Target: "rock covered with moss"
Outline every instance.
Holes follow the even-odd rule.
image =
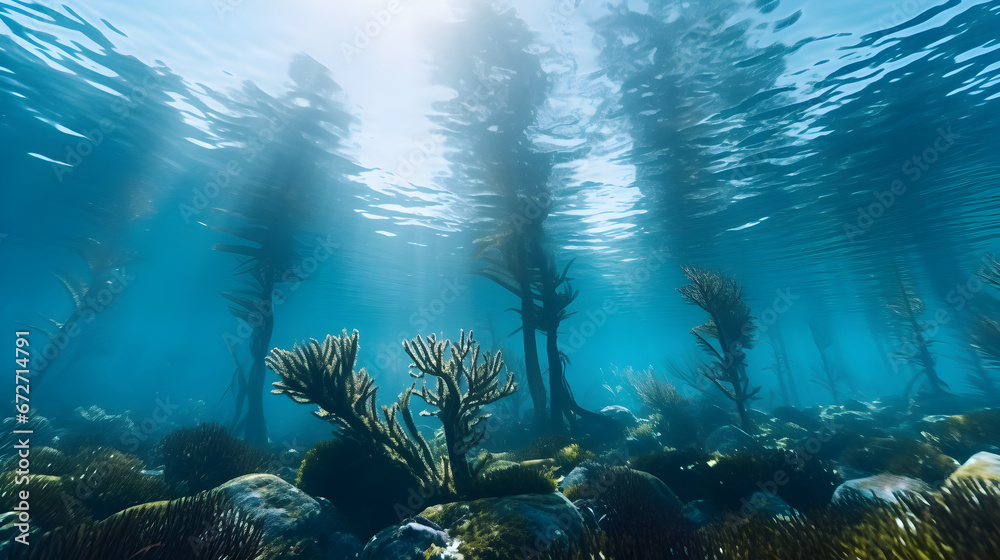
[[[437,524],[421,516],[416,516],[398,525],[386,528],[379,532],[368,542],[360,556],[361,560],[425,560],[429,558],[446,558],[449,545],[448,534]]]
[[[451,539],[459,543],[456,550],[467,560],[506,560],[512,558],[528,558],[542,556],[552,549],[566,548],[582,541],[584,530],[584,520],[580,513],[566,497],[554,492],[547,494],[539,494],[490,498],[433,506],[425,510],[421,515],[444,528]]]
[[[352,558],[362,550],[362,544],[347,528],[330,505],[312,498],[299,489],[278,477],[268,474],[251,474],[234,479],[218,487],[216,491],[223,495],[241,515],[262,528],[265,545],[278,558],[309,560]]]
[[[923,433],[926,439],[947,454],[961,462],[965,461],[977,452],[984,451],[1000,452],[1000,408],[993,408],[974,411],[963,414],[946,417],[929,425]]]
[[[886,438],[876,438],[862,437],[848,445],[840,457],[843,464],[862,473],[874,475],[884,473],[919,479],[930,484],[935,484],[945,480],[960,464],[930,444],[902,437]]]
[[[948,478],[949,483],[964,479],[982,479],[1000,482],[1000,455],[987,452],[979,452],[971,457]]]

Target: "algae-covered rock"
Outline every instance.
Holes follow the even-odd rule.
[[[251,474],[234,479],[216,489],[229,499],[235,509],[245,514],[250,521],[262,527],[265,543],[270,551],[284,550],[277,558],[316,559],[329,559],[354,558],[362,549],[362,544],[338,517],[333,507],[311,497],[296,487],[276,476],[267,474]]]
[[[461,542],[456,549],[467,560],[504,560],[515,558],[535,557],[555,547],[567,547],[582,542],[584,522],[580,513],[564,495],[555,493],[491,498],[433,506],[423,511],[421,515],[445,528],[451,539]]]
[[[607,416],[617,421],[627,428],[634,428],[638,423],[638,418],[627,408],[620,405],[609,405],[600,410],[600,414]]]
[[[958,467],[959,463],[930,444],[909,439],[898,437],[896,438],[860,438],[847,447],[843,452],[841,458],[844,464],[863,473],[874,475],[883,473],[916,478],[931,484],[939,483],[945,479]]]
[[[794,424],[809,431],[817,431],[821,429],[822,425],[820,417],[821,410],[817,407],[806,409],[800,409],[790,406],[778,406],[772,411],[771,416],[776,419],[784,422]]]
[[[421,516],[416,516],[399,525],[389,527],[376,534],[366,545],[361,555],[361,560],[428,560],[428,558],[443,558],[445,554],[427,554],[428,550],[440,549],[445,550],[449,543],[448,534],[437,524]]]
[[[960,462],[965,461],[975,453],[982,451],[1000,452],[1000,408],[980,410],[963,414],[951,416],[928,425],[924,434],[925,438],[944,452]]]
[[[890,474],[880,474],[874,476],[846,481],[839,486],[834,493],[833,503],[843,503],[853,498],[876,498],[890,503],[897,502],[897,493],[922,493],[931,491],[931,487],[922,481],[909,477]]]
[[[884,437],[888,435],[879,421],[875,419],[871,412],[862,412],[850,410],[845,410],[843,406],[830,406],[825,409],[821,415],[821,419],[825,426],[833,426],[837,430],[872,437]]]
[[[113,515],[104,520],[72,527],[59,527],[42,535],[32,534],[28,547],[16,543],[9,549],[9,560],[168,560],[192,559],[207,560],[276,560],[295,557],[268,554],[264,545],[261,528],[232,506],[229,500],[217,490],[175,500],[155,502],[134,506]]]
[[[734,425],[724,425],[712,432],[706,439],[704,447],[705,451],[710,452],[716,452],[722,454],[732,454],[741,451],[754,451],[759,450],[763,447],[755,441],[753,437]]]
[[[948,482],[952,483],[958,480],[965,479],[983,479],[987,480],[1000,481],[1000,455],[987,452],[979,452],[971,457],[948,477]]]

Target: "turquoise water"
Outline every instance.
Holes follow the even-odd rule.
[[[248,365],[253,337],[219,293],[241,289],[238,259],[212,245],[240,242],[224,228],[267,222],[275,256],[298,283],[279,281],[268,348],[357,328],[362,333],[360,359],[390,399],[409,383],[401,339],[437,332],[452,338],[470,327],[484,345],[521,353],[516,298],[477,274],[473,243],[504,219],[503,189],[532,189],[545,212],[544,244],[569,271],[580,294],[559,330],[569,383],[579,403],[594,410],[615,402],[612,366],[656,367],[700,357],[688,330],[704,321],[703,312],[681,301],[682,265],[716,266],[740,279],[762,330],[746,364],[766,410],[783,402],[773,371],[773,334],[781,331],[804,404],[831,402],[831,394],[810,380],[828,361],[842,377],[841,395],[867,399],[902,392],[916,370],[899,357],[909,352],[883,311],[894,287],[893,262],[925,305],[925,327],[942,377],[957,392],[973,391],[965,379],[972,357],[965,330],[971,315],[995,309],[994,293],[974,276],[985,254],[1000,249],[996,117],[1000,112],[1000,6],[995,2],[588,2],[395,2],[363,3],[183,1],[156,8],[113,1],[0,4],[0,143],[3,155],[2,207],[3,322],[11,332],[27,323],[40,351],[48,318],[63,323],[75,308],[54,273],[86,277],[91,271],[79,251],[92,241],[127,260],[103,263],[115,293],[96,294],[79,332],[52,354],[32,387],[35,411],[56,418],[94,403],[110,411],[151,411],[160,399],[203,401],[203,418],[229,422],[235,359]],[[271,439],[306,429],[320,437],[327,428],[285,398],[263,396]]]
[[[274,6],[250,2],[185,2],[160,10],[117,3],[3,4],[3,17],[4,291],[3,315],[7,324],[65,318],[73,308],[52,272],[87,272],[72,247],[87,236],[142,259],[126,266],[131,281],[52,365],[52,386],[37,388],[50,412],[91,402],[113,409],[143,407],[161,393],[216,403],[229,384],[233,362],[222,336],[240,328],[218,293],[238,285],[233,258],[210,249],[229,238],[205,226],[225,223],[212,209],[268,208],[242,194],[266,181],[292,182],[310,201],[286,222],[307,246],[336,245],[276,311],[271,347],[354,327],[362,332],[364,360],[375,377],[395,386],[406,376],[399,340],[416,334],[474,328],[488,343],[501,344],[517,324],[511,296],[470,273],[473,240],[488,230],[498,211],[483,178],[492,163],[511,181],[533,181],[552,198],[545,236],[561,264],[576,257],[573,272],[580,295],[563,336],[573,362],[567,372],[581,402],[607,405],[600,381],[611,365],[644,367],[696,353],[685,332],[701,319],[673,290],[684,283],[678,264],[718,266],[741,277],[758,317],[783,293],[791,306],[778,320],[797,368],[815,369],[820,361],[805,325],[819,321],[832,333],[831,352],[861,396],[899,391],[907,376],[888,371],[878,316],[893,258],[905,264],[928,307],[956,318],[935,332],[944,377],[962,386],[964,300],[986,300],[978,290],[956,297],[955,286],[978,288],[973,275],[983,254],[996,248],[996,111],[998,84],[997,5],[991,2],[814,4],[757,3],[494,5],[490,11],[466,15],[457,3],[399,4],[397,14],[371,7],[322,7],[303,2]],[[770,349],[763,343],[749,369],[761,383],[773,388]],[[456,125],[455,104],[475,105],[483,126]],[[500,127],[515,127],[529,145],[502,146]],[[826,399],[822,390],[802,383],[807,402]],[[285,402],[266,402],[277,419],[293,408]],[[606,305],[614,312],[598,325],[588,318]]]
[[[0,321],[16,365],[0,444],[0,553],[17,558],[276,558],[274,547],[292,541],[305,558],[393,558],[396,543],[424,558],[558,557],[560,544],[617,558],[744,558],[861,557],[893,557],[892,549],[936,559],[994,555],[998,488],[976,477],[997,478],[997,368],[1000,360],[1000,136],[1000,1],[813,1],[374,0],[369,2],[179,0],[161,5],[110,0],[58,2],[0,1]],[[416,350],[430,334],[457,341],[472,329],[483,350],[502,351],[511,384],[493,353],[482,368],[436,386],[449,400],[413,384],[446,372]],[[338,401],[301,379],[348,380],[349,332],[360,332],[354,400]],[[307,369],[284,349],[342,332]],[[294,401],[321,401],[340,428],[318,419]],[[499,377],[495,393],[468,386],[491,371]],[[185,500],[108,517],[133,505],[194,495]],[[873,489],[884,502],[851,501],[858,489]],[[894,488],[922,492],[900,506]],[[540,401],[551,414],[531,414]]]

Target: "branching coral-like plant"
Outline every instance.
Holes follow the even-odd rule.
[[[403,466],[418,480],[429,488],[447,487],[448,465],[437,466],[428,444],[416,427],[409,406],[413,388],[407,389],[394,404],[379,408],[376,403],[377,388],[373,379],[363,367],[359,372],[354,370],[358,349],[358,331],[354,330],[350,337],[345,329],[340,336],[328,335],[323,342],[313,339],[291,350],[273,349],[267,357],[267,365],[283,379],[273,384],[275,388],[272,393],[286,395],[297,403],[319,405],[315,415],[340,427],[342,436],[353,440],[376,456],[387,457]],[[402,417],[405,431],[396,416]]]
[[[419,390],[412,391],[434,408],[420,414],[439,417],[443,425],[450,461],[457,491],[464,493],[472,490],[473,474],[467,456],[468,451],[476,447],[485,435],[485,422],[489,415],[479,414],[482,407],[512,394],[517,390],[513,372],[507,372],[506,380],[501,384],[504,363],[500,352],[493,354],[486,352],[480,363],[480,347],[471,330],[467,337],[463,330],[457,343],[447,340],[439,341],[433,333],[426,340],[419,336],[410,341],[403,341],[403,348],[413,361],[410,375],[424,382]],[[436,378],[435,389],[428,387],[427,376]],[[450,356],[446,361],[445,354],[450,348]]]
[[[745,370],[745,350],[753,347],[753,336],[756,330],[749,306],[745,303],[742,285],[732,276],[694,266],[682,268],[683,272],[690,282],[677,290],[686,302],[696,305],[709,314],[709,321],[691,330],[700,348],[712,357],[713,361],[708,368],[702,368],[701,373],[719,389],[727,398],[735,403],[744,431],[752,431],[753,425],[746,409],[746,402],[754,398],[760,390],[759,386],[751,389]],[[708,338],[715,338],[718,349],[710,342]]]

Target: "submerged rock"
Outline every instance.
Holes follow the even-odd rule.
[[[314,499],[296,487],[276,476],[268,474],[251,474],[234,479],[217,488],[227,496],[235,508],[263,528],[265,543],[270,550],[287,548],[288,552],[280,558],[293,558],[305,560],[332,560],[353,559],[362,549],[362,544],[338,517],[334,509],[327,501]]]
[[[617,421],[627,428],[632,428],[638,425],[638,419],[630,410],[623,406],[619,405],[610,405],[612,406],[607,406],[600,410],[600,414],[611,418]]]
[[[457,551],[467,559],[490,558],[522,558],[542,555],[554,546],[567,546],[582,542],[584,519],[577,509],[564,495],[554,492],[549,494],[525,495],[484,499],[433,506],[425,510],[421,515],[445,528],[450,538],[458,542]]]
[[[816,407],[808,409],[800,409],[790,406],[778,406],[772,412],[773,417],[784,422],[794,424],[804,429],[811,431],[818,431],[822,426],[819,416],[821,411]]]
[[[888,502],[897,502],[896,493],[919,493],[932,491],[931,487],[922,481],[907,477],[890,474],[880,474],[874,476],[846,481],[839,486],[833,494],[833,503],[841,503],[853,497],[868,498],[876,498]]]
[[[704,447],[705,451],[710,452],[716,452],[725,455],[733,454],[739,451],[758,451],[763,447],[750,435],[738,427],[730,425],[725,425],[718,428],[709,435],[706,439]]]
[[[421,516],[415,516],[402,524],[384,529],[375,535],[366,545],[361,555],[361,560],[425,560],[429,558],[444,558],[448,557],[443,553],[427,556],[427,551],[435,547],[446,551],[449,544],[448,534],[437,524]]]
[[[871,412],[871,407],[865,403],[852,398],[848,398],[844,403],[844,410],[848,411],[861,412]]]
[[[1000,481],[1000,455],[988,452],[980,452],[975,454],[949,476],[948,481],[954,481],[962,479],[973,478]]]
[[[958,467],[959,463],[930,444],[913,440],[900,435],[894,438],[861,438],[847,446],[841,455],[842,462],[850,468],[862,473],[871,475],[884,473],[917,478],[931,484],[937,484],[944,480]]]
[[[719,508],[709,500],[694,500],[684,505],[681,514],[694,528],[698,528],[708,524],[713,519],[721,514]]]
[[[923,432],[923,436],[931,443],[960,462],[965,461],[975,453],[985,451],[1000,453],[1000,409],[984,409],[947,417],[928,424]]]
[[[601,464],[594,460],[586,460],[581,463],[572,469],[563,479],[558,482],[558,490],[563,491],[570,487],[581,484],[590,478],[595,476],[596,470],[607,468],[606,466]]]
[[[873,417],[872,413],[867,411],[863,412],[849,410],[845,410],[843,406],[830,406],[823,411],[822,418],[827,426],[834,426],[839,431],[874,437],[884,437],[888,435],[880,423]]]

